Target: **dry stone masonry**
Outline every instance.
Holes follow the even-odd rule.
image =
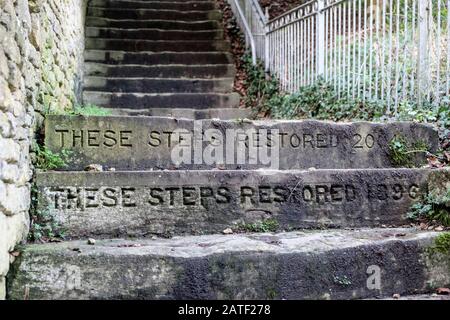
[[[12,177],[12,167],[17,166],[19,172],[29,172],[29,158],[21,160],[18,154],[28,156],[34,110],[42,112],[42,106],[69,108],[82,80],[84,103],[102,106],[113,112],[112,116],[89,116],[47,115],[45,121],[45,145],[54,152],[70,151],[72,155],[66,167],[53,171],[36,171],[37,209],[50,215],[55,225],[61,226],[67,238],[59,243],[31,244],[21,247],[8,278],[8,299],[359,299],[425,292],[450,285],[450,253],[432,249],[439,234],[410,227],[406,214],[430,190],[447,188],[449,181],[449,171],[422,168],[424,153],[413,154],[409,163],[417,169],[396,167],[391,156],[390,143],[396,137],[402,137],[408,146],[420,145],[434,153],[438,147],[438,135],[432,127],[414,123],[338,123],[315,121],[251,121],[243,118],[250,113],[240,107],[240,96],[233,91],[234,66],[229,43],[225,38],[220,11],[213,0],[178,1],[110,0],[90,0],[87,7],[84,73],[80,71],[80,47],[77,43],[84,30],[77,19],[69,26],[62,26],[65,12],[81,10],[81,3],[74,1],[40,2],[10,1],[7,12],[24,8],[36,16],[50,19],[55,39],[51,55],[45,55],[46,48],[31,45],[43,65],[26,74],[21,68],[29,63],[16,61],[23,79],[17,82],[24,87],[11,85],[11,76],[0,78],[8,93],[13,90],[19,98],[17,108],[27,107],[22,113],[4,112],[6,119],[29,119],[18,126],[2,126],[0,143],[11,143],[13,147],[0,149],[1,157],[7,159],[1,169],[0,204],[4,207],[11,200],[11,208],[2,211],[1,219],[16,219],[24,227],[11,229],[14,233],[7,236],[8,248],[2,248],[3,276],[9,263],[8,253],[26,230],[26,212],[29,202],[29,174],[20,179]],[[38,75],[37,90],[27,87],[27,79]],[[6,29],[9,43],[17,44],[19,37]],[[5,53],[5,70],[9,71],[13,53]],[[13,192],[20,202],[8,197],[8,188],[24,192]],[[16,135],[19,127],[28,132],[22,140]],[[1,228],[12,226],[0,220]],[[66,74],[57,76],[59,67]],[[56,82],[59,91],[51,89]]]
[[[30,148],[33,138],[33,131],[41,126],[43,121],[43,114],[71,108],[80,93],[80,85],[82,77],[82,56],[84,45],[84,16],[85,0],[1,0],[0,5],[0,299],[5,296],[5,276],[8,270],[12,251],[16,243],[25,238],[28,228],[28,211],[30,203],[30,181],[32,174]]]

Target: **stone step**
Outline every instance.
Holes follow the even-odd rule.
[[[405,137],[407,145],[419,142],[428,146],[430,152],[434,153],[438,146],[438,134],[431,126],[414,123],[402,122],[385,124],[364,122],[346,123],[335,123],[310,120],[298,121],[228,121],[212,120],[196,121],[181,119],[150,117],[126,117],[120,116],[98,117],[47,116],[46,121],[46,147],[55,152],[60,152],[62,148],[67,148],[77,155],[67,169],[79,170],[90,164],[95,163],[114,167],[119,170],[140,170],[177,168],[184,169],[212,169],[216,168],[243,169],[273,168],[278,169],[307,169],[388,168],[394,166],[390,154],[389,144],[395,136]],[[177,166],[172,159],[172,154],[181,147],[187,149],[189,141],[196,141],[204,133],[200,153],[205,154],[213,148],[217,149],[218,157],[197,164],[185,162]],[[124,131],[128,132],[130,148],[123,148],[118,145],[110,146],[112,140],[106,137],[106,133],[117,135]],[[411,160],[411,164],[420,165],[426,161],[423,154],[417,153]],[[94,137],[93,144],[89,145],[89,134]],[[93,97],[85,101],[94,102],[99,98]],[[83,143],[76,137],[83,135]],[[100,103],[107,105],[107,100]],[[266,160],[265,153],[270,156]],[[162,104],[154,107],[161,108]],[[267,145],[273,147],[262,148]]]
[[[147,40],[125,39],[115,39],[93,38],[86,38],[86,49],[105,50],[119,50],[136,52],[143,51],[162,52],[166,51],[173,52],[203,52],[226,51],[230,51],[230,45],[229,41],[219,40],[208,41],[204,40],[193,41],[191,40]]]
[[[174,30],[148,29],[129,29],[109,28],[87,27],[86,30],[86,37],[99,38],[129,39],[152,40],[215,40],[224,38],[224,34],[223,30],[194,31]]]
[[[85,103],[93,104],[101,107],[112,108],[138,109],[161,108],[181,108],[204,109],[215,108],[235,108],[239,107],[240,99],[240,95],[236,93],[174,93],[121,93],[111,92],[89,91],[83,91],[83,99]]]
[[[254,224],[267,224],[278,230],[293,230],[307,228],[350,228],[410,225],[407,214],[413,204],[420,201],[427,191],[431,175],[441,172],[428,169],[345,169],[341,170],[238,170],[234,171],[222,170],[191,170],[84,172],[41,172],[36,175],[36,187],[38,191],[38,209],[47,212],[57,224],[63,226],[65,235],[71,238],[90,237],[104,238],[115,237],[143,237],[155,235],[166,236],[193,234],[197,235],[219,233],[228,228],[235,230],[250,228]],[[130,143],[129,133],[125,131],[115,136],[110,134],[110,142],[116,141],[125,150]],[[129,152],[127,159],[133,160],[133,153]]]
[[[112,65],[96,63],[85,63],[85,76],[96,76],[126,78],[132,77],[171,78],[185,78],[190,79],[203,78],[234,78],[236,71],[235,66],[231,64],[220,65],[218,64],[208,65],[204,64],[192,65],[133,65]]]
[[[150,65],[178,64],[185,65],[193,65],[233,64],[233,58],[230,53],[218,52],[164,52],[160,53],[146,52],[133,52],[115,51],[93,50],[86,50],[85,55],[85,62],[98,62],[104,64],[117,64]]]
[[[92,17],[100,17],[112,19],[122,19],[143,20],[147,20],[192,21],[203,21],[212,20],[221,21],[222,17],[222,13],[218,10],[200,11],[191,10],[193,11],[177,10],[151,9],[127,9],[121,8],[119,9],[111,8],[89,7],[87,11],[87,16]]]
[[[179,1],[136,1],[122,0],[118,1],[108,0],[92,0],[89,5],[93,7],[104,7],[108,8],[131,9],[156,9],[173,10],[188,11],[215,10],[216,6],[214,1],[185,1],[187,2]]]
[[[110,109],[106,108],[112,115],[129,116],[141,116],[164,117],[168,117],[182,119],[200,120],[209,119],[235,120],[248,118],[252,116],[252,110],[245,108],[216,108],[199,110],[197,109],[186,109],[180,108],[176,109],[158,108],[145,109],[138,110],[134,109]]]
[[[294,232],[274,234],[255,234],[223,235],[147,240],[109,240],[99,241],[94,245],[88,245],[83,241],[28,245],[23,247],[8,278],[8,299],[86,299],[199,299],[240,299],[244,300],[283,299],[360,299],[424,293],[450,285],[450,254],[433,249],[439,233],[409,229],[374,229],[347,231]]]
[[[226,93],[232,92],[234,80],[233,78],[213,79],[186,79],[150,78],[116,78],[94,77],[89,76],[84,78],[84,90],[91,91],[127,92],[136,93],[203,93],[207,92]]]
[[[143,20],[121,19],[111,19],[99,17],[86,17],[86,25],[93,27],[129,28],[132,29],[141,28],[145,28],[154,29],[154,28],[170,30],[195,30],[199,31],[204,30],[216,30],[222,28],[220,22],[216,20],[199,21],[159,20]]]

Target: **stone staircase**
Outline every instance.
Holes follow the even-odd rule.
[[[211,118],[231,119],[248,116],[249,111],[239,108],[240,96],[232,90],[236,71],[230,51],[230,43],[224,39],[221,12],[217,10],[214,1],[191,1],[187,2],[163,1],[128,1],[96,0],[89,2],[86,33],[86,44],[84,98],[85,102],[108,108],[119,114],[133,114],[157,116],[181,116],[196,119]]]
[[[52,151],[71,150],[72,156],[65,171],[36,172],[37,209],[52,215],[55,223],[63,226],[68,240],[58,243],[32,244],[22,247],[8,278],[8,298],[13,299],[358,299],[422,293],[450,284],[450,256],[432,249],[438,232],[419,230],[411,226],[405,213],[448,172],[441,170],[395,168],[390,157],[389,143],[396,136],[402,135],[409,145],[421,140],[433,153],[438,147],[438,136],[431,126],[412,123],[338,123],[315,121],[259,121],[239,120],[238,98],[231,94],[234,70],[227,43],[223,41],[220,18],[213,1],[132,1],[92,0],[89,7],[86,61],[85,100],[114,110],[116,115],[107,117],[49,116],[46,120],[45,145]],[[91,164],[100,164],[105,171],[89,172],[83,170]],[[270,149],[269,162],[259,151]],[[420,164],[424,156],[418,155],[411,161]]]

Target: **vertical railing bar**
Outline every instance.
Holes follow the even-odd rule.
[[[446,80],[446,91],[447,101],[450,95],[450,0],[447,0],[447,61]]]
[[[356,38],[357,34],[356,25],[356,19],[357,3],[355,0],[353,7],[353,15],[352,13],[353,19],[353,26],[352,39],[353,53],[352,60],[353,66],[352,87],[352,98],[355,99],[356,95],[356,60],[357,62],[356,56],[357,58],[356,51],[356,45],[357,47]]]
[[[360,98],[361,96],[361,67],[362,69],[361,62],[361,49],[362,29],[361,17],[362,13],[362,7],[361,0],[358,0],[358,67],[358,72],[357,93],[357,97]]]
[[[381,17],[382,15],[382,24],[381,29],[382,27],[381,44],[382,42],[381,51],[381,93],[380,91],[381,100],[384,101],[385,92],[385,71],[386,71],[385,67],[385,63],[386,45],[385,41],[386,31],[386,0],[382,0]]]
[[[404,29],[405,29],[404,33],[404,37],[403,42],[404,40],[403,51],[403,58],[402,65],[403,63],[402,80],[402,100],[405,100],[406,98],[407,74],[406,76],[407,53],[408,43],[408,0],[404,0]]]
[[[338,54],[337,47],[337,21],[337,11],[336,7],[332,7],[333,13],[333,42],[333,78],[334,90],[337,90],[337,58]]]
[[[366,100],[366,86],[367,66],[367,0],[364,0],[364,12],[363,16],[364,30],[363,37],[364,37],[363,41],[364,45],[363,64],[363,100]]]
[[[437,43],[436,47],[437,53],[437,57],[436,76],[436,104],[438,105],[440,101],[440,76],[441,68],[440,70],[441,58],[441,0],[436,0],[438,1],[437,14],[437,35],[436,39]]]
[[[369,34],[369,94],[368,92],[369,100],[373,98],[372,92],[373,86],[373,57],[374,50],[373,41],[373,0],[370,0],[370,13]]]
[[[387,110],[388,114],[391,114],[392,97],[392,66],[393,60],[392,62],[393,40],[393,0],[390,0],[389,11],[389,46],[388,55],[389,53],[388,62],[389,67],[388,69],[389,73],[388,77],[387,94],[388,102],[388,106]]]
[[[379,47],[380,41],[379,33],[380,25],[380,20],[379,3],[376,4],[375,19],[375,39],[376,47],[377,51],[375,51],[375,87],[374,94],[375,92],[375,99],[378,100],[379,90],[379,82],[380,74],[379,70],[382,52],[380,52],[380,45]]]
[[[350,93],[351,87],[350,88],[351,78],[351,40],[350,38],[352,34],[351,31],[351,16],[352,18],[351,12],[352,4],[353,0],[351,0],[346,3],[348,3],[347,10],[347,28],[346,33],[347,51],[348,49],[347,56],[347,93],[348,97],[350,97]]]
[[[399,95],[398,86],[399,82],[400,64],[399,59],[400,53],[399,55],[400,45],[400,0],[397,0],[397,4],[396,9],[397,7],[396,22],[396,39],[395,60],[396,65],[395,72],[395,95],[394,99],[395,99],[394,105],[395,111],[395,115],[397,115],[398,106],[399,100]]]
[[[431,60],[429,55],[428,62],[428,66],[427,71],[428,81],[427,96],[427,100],[429,103],[431,99],[432,83],[432,58]],[[428,5],[428,31],[430,35],[432,35],[433,14],[433,9],[432,0],[429,0]],[[428,37],[427,48],[429,52],[432,47],[432,36]]]
[[[347,53],[346,40],[345,42],[346,36],[346,16],[347,12],[346,11],[347,5],[347,1],[343,1],[342,4],[342,33],[341,37],[342,45],[342,90],[343,92],[346,88],[346,83],[347,77],[346,70],[347,66],[346,65],[347,57]]]
[[[415,43],[416,39],[416,16],[417,2],[416,0],[412,0],[412,26],[411,47],[411,56],[413,53],[414,48],[413,44]],[[410,76],[410,94],[411,98],[414,97],[415,93],[415,76],[416,78],[417,74],[416,66],[414,65],[410,67],[414,68],[413,69]]]

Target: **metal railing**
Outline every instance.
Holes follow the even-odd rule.
[[[268,44],[266,40],[266,28],[268,19],[262,10],[257,0],[228,0],[232,10],[241,29],[245,31],[246,44],[248,48],[252,48],[252,55],[263,61],[270,61],[269,57],[266,57],[267,48]]]
[[[277,76],[284,91],[295,92],[301,87],[315,83],[320,77],[331,83],[339,94],[366,100],[376,100],[385,102],[389,108],[388,112],[395,111],[403,101],[431,102],[437,104],[443,101],[448,102],[450,85],[450,19],[449,14],[450,0],[312,0],[274,19],[268,21],[256,0],[235,0],[245,4],[244,16],[249,23],[256,42],[257,57],[264,61],[268,71]]]

